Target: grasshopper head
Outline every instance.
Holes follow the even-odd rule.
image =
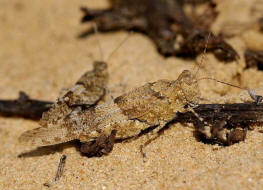
[[[187,102],[188,103],[193,104],[197,104],[199,100],[200,96],[200,92],[197,81],[196,77],[188,70],[184,70],[179,76],[177,80],[179,82],[180,86],[181,89],[180,89],[183,93]]]

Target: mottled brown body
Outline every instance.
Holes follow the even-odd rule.
[[[22,142],[28,142],[35,145],[39,146],[56,144],[76,139],[76,135],[80,132],[76,126],[81,124],[78,117],[82,108],[88,109],[90,107],[96,104],[105,94],[108,81],[108,76],[107,65],[105,62],[101,62],[97,61],[99,62],[94,62],[94,69],[85,73],[76,83],[66,94],[58,98],[56,102],[48,111],[43,113],[42,118],[40,122],[41,127],[35,129],[27,132],[23,133],[19,139]]]
[[[67,94],[76,94],[76,91],[66,93],[48,112],[44,113],[40,123],[41,127],[27,132],[21,135],[20,140],[26,142],[39,146],[56,144],[75,139],[79,139],[82,143],[94,141],[102,136],[113,136],[118,139],[123,139],[130,137],[137,136],[141,131],[153,126],[157,126],[154,135],[176,116],[177,111],[184,112],[184,106],[189,103],[197,104],[199,96],[199,87],[193,75],[187,69],[181,73],[177,80],[170,81],[166,80],[162,80],[152,83],[148,83],[125,94],[116,98],[115,100],[94,106],[90,107],[90,102],[84,106],[68,104],[73,99]],[[101,93],[95,93],[99,99]],[[98,99],[94,98],[94,105]],[[112,130],[117,132],[112,135]],[[84,90],[82,94],[87,94]],[[91,77],[92,80],[97,77]],[[75,96],[72,96],[74,101]]]
[[[44,113],[40,122],[41,127],[26,132],[21,135],[20,141],[32,144],[38,146],[52,145],[61,143],[76,139],[80,140],[82,144],[80,151],[89,156],[100,156],[110,152],[114,146],[115,139],[124,139],[137,136],[146,129],[153,127],[153,130],[147,133],[148,141],[141,147],[144,156],[143,148],[158,136],[160,130],[168,123],[173,120],[179,119],[179,115],[185,112],[189,112],[193,114],[195,119],[194,124],[197,131],[204,135],[206,139],[210,139],[220,143],[229,145],[244,140],[246,135],[246,127],[242,127],[228,126],[233,115],[229,114],[223,117],[214,115],[219,111],[215,111],[207,118],[194,110],[198,103],[200,95],[196,77],[188,70],[184,70],[176,80],[159,80],[155,82],[146,84],[118,97],[113,100],[101,104],[97,104],[105,94],[108,78],[107,65],[103,62],[95,62],[93,71],[85,73],[69,91],[64,96],[60,97],[50,110]]]
[[[70,106],[82,105],[88,106],[93,105],[99,101],[105,94],[105,90],[107,86],[108,82],[109,74],[108,76],[107,64],[104,62],[99,62],[99,61],[94,63],[94,67],[93,71],[87,72],[79,79],[73,87],[72,89],[71,89],[62,97],[66,103]]]

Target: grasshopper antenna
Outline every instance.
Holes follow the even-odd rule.
[[[127,35],[118,45],[110,54],[107,59],[106,61],[107,63],[114,54],[115,53],[116,53],[119,48],[128,40],[130,36],[133,32],[132,31],[127,34]]]
[[[100,41],[99,42],[98,31],[97,24],[96,23],[92,23],[94,24],[92,25],[95,33],[97,44],[98,42],[99,52],[100,50],[101,61],[104,61],[104,57],[102,47]]]
[[[211,80],[213,80],[220,83],[231,86],[232,87],[238,88],[244,90],[246,90],[251,98],[254,100],[257,105],[263,101],[263,97],[259,95],[257,95],[255,91],[252,89],[247,88],[243,88],[239,86],[235,85],[225,82],[212,78],[207,77],[203,77],[203,78],[198,79],[198,81],[206,79]]]
[[[209,32],[205,45],[204,51],[201,58],[200,63],[201,64],[197,63],[198,64],[197,69],[197,70],[194,75],[196,77],[200,69],[200,67],[202,64],[205,58],[208,46],[209,40],[211,36],[211,32]]]
[[[220,83],[231,86],[232,87],[238,88],[244,90],[246,90],[251,98],[254,100],[257,105],[263,101],[263,97],[259,95],[256,95],[256,92],[254,90],[247,88],[243,88],[239,86],[235,85],[225,82],[218,80],[214,78],[206,77],[204,77],[199,79],[196,81],[205,80],[203,79],[213,80]],[[200,64],[198,65],[201,65],[202,64],[205,57],[205,56],[207,49],[208,44],[211,34],[211,32],[209,32],[203,54],[201,58]],[[200,67],[199,68],[198,66],[197,71],[196,71],[194,76],[197,77],[198,72],[200,69]]]
[[[133,32],[129,32],[127,35],[118,45],[110,54],[106,60],[106,63],[108,63],[110,59],[114,54],[115,53],[116,53],[119,48],[127,41],[132,33]],[[111,100],[114,100],[114,98],[111,93],[109,89],[107,89],[108,92],[111,97]]]
[[[225,82],[218,80],[214,78],[206,77],[201,77],[203,78],[199,78],[198,81],[206,79],[210,80],[214,80],[214,81],[227,85],[237,88],[244,90],[249,90],[247,88],[243,88],[239,86],[235,85]]]
[[[109,60],[123,44],[127,41],[130,36],[130,34],[133,32],[129,32],[128,34],[118,45],[110,54],[106,60],[104,60],[104,57],[101,44],[99,39],[98,36],[98,29],[96,23],[93,23],[93,28],[96,35],[96,39],[99,47],[101,57],[101,61],[105,63],[108,63]],[[112,100],[114,99],[114,98],[111,93],[111,92],[107,87],[106,90],[109,94]]]
[[[110,59],[117,51],[128,39],[133,32],[132,31],[128,33],[128,34],[118,45],[110,54],[106,60],[104,60],[104,57],[102,47],[100,41],[98,37],[98,31],[97,24],[95,23],[93,23],[93,28],[96,35],[96,38],[99,48],[101,59],[104,62],[108,62]]]

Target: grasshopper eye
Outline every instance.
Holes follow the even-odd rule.
[[[178,80],[184,82],[188,85],[189,85],[193,84],[195,80],[194,81],[194,76],[192,74],[189,70],[185,70],[179,75]]]
[[[94,70],[98,71],[102,71],[106,69],[107,69],[107,64],[105,62],[101,61],[95,61],[94,64]]]

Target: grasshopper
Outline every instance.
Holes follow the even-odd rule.
[[[93,71],[86,72],[67,93],[59,98],[47,112],[43,113],[39,128],[24,132],[19,138],[20,142],[40,146],[53,145],[66,142],[77,139],[81,141],[81,146],[80,151],[89,156],[99,156],[109,153],[113,148],[115,140],[121,140],[138,136],[139,134],[148,129],[153,129],[147,135],[148,141],[141,147],[142,149],[150,142],[158,136],[160,130],[178,117],[178,113],[184,113],[190,111],[195,114],[202,124],[197,129],[208,138],[217,139],[224,143],[239,140],[234,138],[237,131],[224,130],[225,121],[216,123],[215,126],[202,123],[202,118],[195,112],[193,108],[198,105],[200,98],[200,93],[198,85],[197,72],[193,74],[188,70],[183,71],[176,80],[159,80],[155,82],[146,84],[120,96],[111,101],[100,104],[96,104],[105,96],[109,75],[107,69],[107,65],[105,61],[95,61]],[[245,136],[245,131],[242,129],[238,132],[241,137]],[[249,91],[252,98],[259,98],[251,91]]]
[[[187,104],[197,104],[199,99],[200,94],[197,81],[189,70],[184,70],[176,80],[159,80],[155,82],[146,84],[116,98],[112,101],[97,105],[96,104],[105,94],[105,90],[108,79],[107,64],[104,62],[94,62],[94,68],[92,72],[85,73],[69,91],[64,96],[60,97],[50,110],[44,113],[40,122],[41,127],[23,133],[19,138],[20,142],[28,143],[39,146],[53,145],[77,139],[81,141],[82,145],[80,151],[89,155],[100,155],[108,153],[112,150],[115,139],[125,139],[138,136],[141,132],[150,127],[155,127],[148,135],[150,138],[155,138],[160,130],[168,123],[176,117],[177,112],[183,112],[187,110],[183,107]]]

